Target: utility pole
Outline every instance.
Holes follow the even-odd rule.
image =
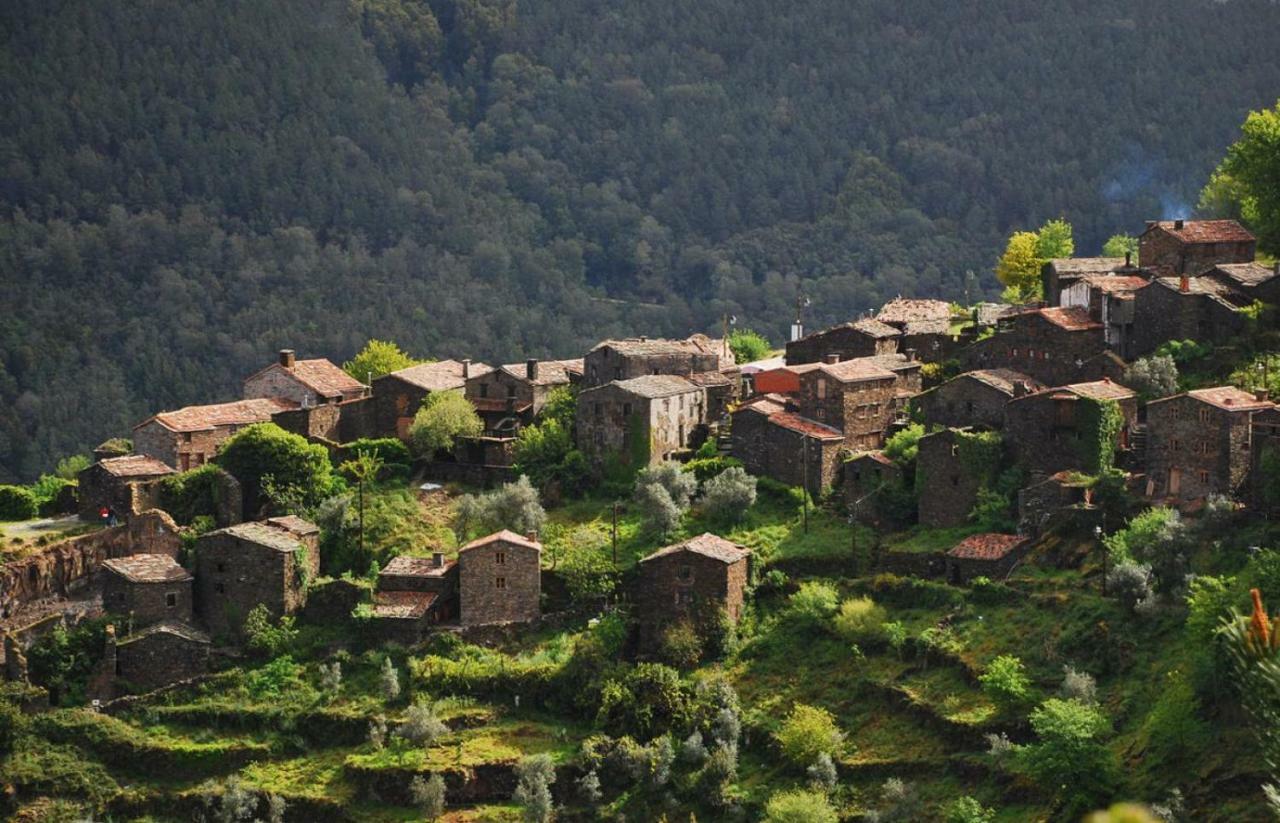
[[[619,501],[615,500],[612,506],[612,552],[613,564],[616,569],[618,562],[617,548],[618,550],[618,523]]]
[[[804,533],[808,534],[808,517],[807,513],[809,496],[808,451],[808,442],[802,437],[802,466],[803,480],[802,515],[803,529]]]

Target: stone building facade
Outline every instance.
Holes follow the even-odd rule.
[[[114,510],[122,519],[134,513],[137,485],[162,478],[174,473],[174,469],[160,460],[140,454],[102,459],[78,474],[78,511],[81,518],[97,522],[100,518],[100,508],[107,507]]]
[[[293,350],[281,350],[276,362],[244,380],[243,395],[245,399],[266,398],[282,400],[293,406],[305,407],[326,404],[335,404],[365,398],[369,393],[369,388],[326,359],[297,360]]]
[[[193,576],[171,557],[163,554],[136,554],[104,561],[102,569],[102,590],[103,608],[111,613],[131,618],[136,626],[142,626],[159,621],[172,620],[190,623],[193,616]]]
[[[1043,389],[1043,385],[1026,375],[1009,369],[995,368],[963,373],[916,396],[911,402],[919,418],[928,427],[974,428],[995,429],[1003,427],[1005,406],[1009,400]]]
[[[1049,260],[1042,267],[1041,276],[1045,303],[1051,307],[1064,305],[1061,301],[1062,293],[1084,277],[1109,276],[1124,268],[1128,268],[1132,261],[1124,258],[1097,257],[1093,258],[1070,258]]]
[[[249,611],[259,604],[265,604],[274,617],[295,613],[305,604],[307,584],[319,575],[319,553],[308,549],[302,539],[289,530],[261,522],[247,522],[208,533],[197,539],[196,598],[197,611],[207,627],[216,634],[238,630]]]
[[[1115,442],[1116,451],[1123,452],[1129,448],[1131,432],[1137,423],[1137,399],[1134,391],[1108,380],[1050,388],[1012,400],[1007,404],[1004,430],[1006,441],[1017,462],[1030,472],[1048,475],[1063,471],[1095,472],[1096,455],[1091,446],[1098,438],[1096,417],[1087,406],[1101,402],[1116,402],[1124,420]]]
[[[775,397],[761,396],[741,405],[732,415],[732,455],[743,463],[745,470],[754,475],[768,477],[793,486],[805,487],[814,497],[835,484],[839,476],[840,457],[844,444],[844,436],[840,431],[787,410],[785,404]]]
[[[173,621],[164,621],[150,626],[117,641],[114,650],[114,673],[119,685],[126,685],[134,692],[146,692],[206,673],[209,669],[211,642],[207,635],[187,624]]]
[[[831,363],[813,364],[798,367],[800,387],[794,398],[795,408],[800,415],[841,431],[846,446],[853,450],[874,450],[882,446],[890,423],[899,415],[906,391],[901,375],[885,367],[873,357]]]
[[[1006,578],[1017,563],[1025,554],[1030,542],[1028,538],[1012,535],[986,533],[967,537],[949,551],[946,556],[947,580],[954,584],[960,584],[980,575],[996,580]]]
[[[1223,343],[1244,331],[1247,321],[1242,311],[1253,301],[1241,292],[1210,277],[1183,276],[1159,278],[1134,293],[1134,327],[1130,339],[1130,353],[1135,357],[1151,353],[1167,341],[1188,339],[1209,343]]]
[[[1173,220],[1169,221],[1148,221],[1146,229],[1139,238],[1139,266],[1153,270],[1160,276],[1198,275],[1218,264],[1249,263],[1256,258],[1256,238],[1235,220]]]
[[[895,517],[896,513],[888,510],[886,497],[903,486],[904,478],[902,467],[879,451],[857,453],[841,464],[843,471],[843,492],[849,513],[860,522],[876,525],[886,524],[891,526],[902,525]]]
[[[1270,305],[1280,305],[1280,261],[1269,266],[1256,262],[1233,264],[1218,264],[1201,276],[1221,286],[1238,292],[1251,302],[1255,300]]]
[[[999,464],[968,465],[964,448],[960,441],[969,433],[954,429],[945,429],[922,437],[918,444],[915,481],[918,498],[918,518],[920,524],[932,528],[945,528],[961,525],[967,521],[977,502],[980,489],[992,486]]]
[[[725,341],[713,339],[701,334],[696,334],[684,340],[649,339],[645,337],[603,341],[588,352],[583,361],[583,386],[589,388],[645,376],[670,375],[685,377],[699,373],[724,371],[735,366],[734,356]]]
[[[680,620],[702,621],[709,618],[715,610],[722,609],[729,620],[736,622],[741,615],[749,576],[749,549],[709,533],[661,549],[640,560],[633,597],[641,620],[641,646],[649,651],[655,648],[664,628]]]
[[[428,605],[427,617],[432,623],[450,619],[457,615],[459,568],[457,561],[447,560],[443,553],[436,552],[429,558],[402,556],[395,557],[378,575],[377,592],[410,592],[431,594],[434,598]]]
[[[1280,484],[1276,480],[1274,467],[1280,459],[1280,406],[1256,411],[1252,416],[1252,434],[1250,474],[1250,501],[1255,510],[1273,515],[1280,511]]]
[[[548,397],[554,389],[575,384],[581,380],[583,369],[583,360],[542,361],[531,359],[524,363],[507,365],[486,371],[468,379],[465,385],[465,396],[473,405],[484,422],[486,433],[494,436],[515,435],[522,426],[530,424],[542,410]]]
[[[1023,311],[1003,318],[992,336],[974,343],[961,357],[962,366],[967,370],[1005,368],[1025,374],[1045,385],[1061,385],[1082,379],[1083,363],[1106,349],[1103,326],[1082,309],[1058,307]]]
[[[431,392],[450,391],[464,391],[467,381],[493,370],[490,366],[467,359],[457,360],[450,359],[412,366],[374,379],[372,385],[373,407],[373,427],[379,436],[395,436],[407,441],[409,428],[415,415]]]
[[[901,331],[878,320],[867,318],[826,329],[787,343],[785,357],[787,365],[795,365],[844,360],[897,353]]]
[[[464,626],[527,622],[540,618],[541,574],[541,543],[504,530],[466,544],[458,552],[459,621]]]
[[[1148,403],[1146,409],[1148,438],[1146,458],[1149,496],[1160,499],[1193,500],[1212,494],[1223,494],[1235,497],[1247,496],[1246,485],[1252,460],[1252,422],[1255,414],[1276,409],[1272,401],[1231,386],[1195,390]]]
[[[1110,349],[1125,357],[1131,356],[1133,334],[1136,327],[1135,294],[1149,284],[1151,278],[1141,269],[1121,269],[1118,273],[1107,275],[1085,275],[1063,290],[1060,296],[1059,305],[1067,308],[1079,308],[1087,311],[1092,319],[1102,324],[1104,341]]]
[[[293,407],[283,400],[259,398],[212,405],[187,407],[174,411],[160,413],[137,425],[133,431],[134,452],[153,458],[179,470],[184,471],[201,466],[214,457],[222,443],[242,428],[258,423],[270,422],[274,414]]]
[[[642,456],[648,465],[655,465],[674,453],[690,448],[703,435],[707,408],[705,390],[685,378],[672,375],[651,375],[618,381],[584,390],[578,396],[576,435],[578,447],[597,468],[613,455],[627,461],[638,461]]]

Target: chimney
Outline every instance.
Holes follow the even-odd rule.
[[[914,348],[908,348],[904,351],[908,362],[915,362],[917,357],[917,350]]]
[[[462,377],[465,381],[470,378],[471,362],[472,362],[470,358],[465,358],[461,361],[462,369]]]
[[[279,364],[287,369],[292,370],[295,364],[295,351],[291,349],[282,349],[279,353]]]
[[[525,534],[527,540],[534,543],[538,542],[538,533],[535,531],[530,531]]]
[[[1184,227],[1184,219],[1176,219],[1174,222],[1174,230],[1182,230]]]
[[[537,379],[538,375],[539,360],[531,358],[526,361],[526,375],[528,380],[533,381]]]
[[[823,362],[826,364],[835,364],[840,362],[839,354],[833,353],[829,353],[824,355]]]
[[[1024,396],[1029,393],[1029,387],[1025,380],[1015,380],[1013,383],[1013,397],[1017,398]]]
[[[1190,290],[1190,278],[1187,274],[1183,274],[1180,279],[1180,291],[1187,294]]]
[[[1265,388],[1255,390],[1255,399],[1259,402],[1269,402],[1269,390]]]
[[[435,568],[443,568],[445,564],[445,556],[443,552],[432,552],[432,563]]]

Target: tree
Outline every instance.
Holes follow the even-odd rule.
[[[421,775],[415,776],[410,784],[410,795],[414,804],[428,820],[433,820],[443,814],[446,804],[446,785],[443,777],[438,773],[425,780]]]
[[[858,644],[884,637],[885,610],[868,597],[849,598],[841,603],[839,612],[833,620],[836,631],[845,639]]]
[[[1041,261],[1037,253],[1038,237],[1034,232],[1023,231],[1014,233],[1009,239],[1005,250],[996,264],[996,275],[999,281],[1007,287],[1004,294],[1015,302],[1029,302],[1042,292],[1043,287],[1040,278]]]
[[[997,704],[1006,709],[1014,709],[1022,705],[1029,697],[1031,684],[1021,660],[1014,655],[1000,655],[991,661],[984,672],[978,677],[983,689]]]
[[[742,468],[735,466],[727,469],[704,483],[702,501],[705,509],[711,517],[722,522],[733,522],[741,520],[756,500],[757,492],[757,480]]]
[[[1071,258],[1074,254],[1073,230],[1071,224],[1061,219],[1047,221],[1036,233],[1036,255],[1041,264],[1053,259]]]
[[[374,379],[414,365],[420,362],[403,352],[395,343],[370,339],[362,350],[351,359],[343,364],[342,368],[349,375],[362,383],[371,384]]]
[[[478,436],[484,432],[484,424],[471,404],[460,391],[436,391],[430,393],[414,417],[409,429],[410,444],[420,456],[431,458],[439,452],[452,450],[458,439]]]
[[[811,764],[823,753],[830,755],[839,753],[843,745],[844,737],[830,712],[822,708],[796,703],[775,733],[775,737],[785,757],[793,764],[799,767],[805,767]]]
[[[617,572],[607,554],[607,537],[598,531],[587,526],[578,526],[571,531],[565,541],[567,545],[563,558],[558,562],[558,568],[565,581],[571,600],[577,605],[585,607],[596,607],[612,595],[617,586]]]
[[[1128,255],[1131,263],[1136,265],[1138,261],[1138,239],[1126,234],[1114,234],[1103,244],[1102,253],[1103,257],[1122,258]]]
[[[730,333],[728,343],[737,363],[740,365],[753,362],[767,358],[771,351],[771,346],[765,337],[753,331],[745,329],[735,329]]]
[[[387,702],[393,702],[399,697],[401,690],[399,674],[389,657],[384,657],[379,676],[379,685],[383,699]]]
[[[455,516],[455,530],[462,539],[478,530],[488,533],[505,529],[524,535],[540,533],[547,517],[537,490],[523,474],[516,481],[479,495],[465,495],[459,500]]]
[[[956,800],[947,806],[945,819],[946,823],[993,823],[995,816],[995,810],[983,806],[978,800],[969,796],[964,796]]]
[[[799,621],[813,623],[823,623],[836,612],[840,604],[839,593],[833,584],[818,580],[813,580],[802,583],[797,591],[790,596],[788,614]]]
[[[358,451],[356,457],[342,463],[339,469],[356,480],[358,487],[359,549],[363,557],[365,549],[365,485],[376,480],[383,466],[383,461],[377,454],[371,451]]]
[[[298,633],[294,626],[294,616],[282,615],[273,625],[271,612],[265,604],[259,603],[246,614],[242,629],[247,647],[253,653],[262,657],[275,657],[283,653],[295,640]]]
[[[58,461],[54,472],[55,476],[67,480],[76,480],[80,472],[90,467],[94,461],[87,455],[78,454],[65,457]]]
[[[1259,249],[1274,254],[1280,252],[1280,100],[1275,107],[1249,113],[1243,125],[1240,139],[1229,147],[1226,155],[1210,184],[1214,191],[1234,199],[1239,212],[1257,236]],[[1202,204],[1207,199],[1202,193]]]
[[[449,731],[448,727],[439,717],[433,705],[423,700],[415,703],[406,710],[405,719],[396,732],[398,736],[414,744],[429,747]]]
[[[1135,563],[1131,561],[1121,561],[1111,568],[1107,577],[1107,584],[1110,592],[1127,610],[1134,611],[1141,604],[1149,601],[1153,595],[1151,567],[1149,565]]]
[[[518,783],[512,798],[522,806],[523,819],[528,823],[546,823],[553,819],[554,807],[550,789],[556,778],[554,766],[550,756],[546,754],[539,754],[522,759],[516,768]]]
[[[301,505],[314,506],[334,492],[335,482],[328,453],[323,446],[307,442],[305,438],[282,429],[273,423],[249,425],[225,441],[214,461],[241,483],[249,510],[257,510],[261,496],[268,487],[290,490]]]
[[[556,417],[547,417],[539,422],[522,428],[517,436],[514,448],[514,471],[529,478],[536,487],[544,489],[554,482],[565,494],[580,495],[588,486],[589,468],[585,458],[574,446],[572,434],[572,419],[566,422]]]
[[[1087,705],[1097,703],[1097,688],[1096,681],[1090,674],[1078,670],[1068,664],[1063,664],[1063,670],[1064,676],[1059,688],[1059,696],[1065,699],[1074,700]]]
[[[1146,400],[1151,400],[1167,397],[1177,393],[1179,376],[1176,361],[1167,354],[1157,354],[1135,361],[1127,367],[1123,376],[1123,384],[1133,389]]]
[[[322,663],[319,665],[320,685],[323,692],[332,696],[336,696],[341,688],[342,676],[341,663],[336,660],[329,664]]]
[[[637,476],[633,493],[633,498],[647,526],[660,536],[665,537],[676,531],[693,495],[697,489],[697,479],[691,474],[684,471],[676,463],[663,463],[656,466],[643,469]]]
[[[26,488],[18,486],[0,485],[0,521],[19,521],[31,519],[38,515],[38,503],[34,494]]]
[[[1109,721],[1099,708],[1076,701],[1050,697],[1030,714],[1030,723],[1039,741],[1018,750],[1021,766],[1043,787],[1055,793],[1065,807],[1062,811],[1064,818],[1077,818],[1082,811],[1092,808],[1100,801],[1109,797],[1118,779],[1118,767],[1114,755],[1101,741],[1110,729]]]
[[[902,466],[913,462],[917,459],[919,442],[925,433],[924,426],[920,424],[911,424],[888,438],[883,449],[885,456]]]
[[[838,773],[834,763],[829,753],[823,752],[818,755],[813,764],[808,767],[807,772],[811,786],[829,795],[834,792],[838,784]]]
[[[779,791],[772,795],[766,804],[763,822],[768,823],[837,823],[839,817],[825,794],[818,791],[808,791],[801,789]]]

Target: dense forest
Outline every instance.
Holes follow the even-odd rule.
[[[680,334],[713,328],[723,313],[780,340],[800,290],[811,299],[810,326],[849,317],[901,292],[961,299],[999,291],[990,268],[1008,232],[1060,216],[1075,224],[1078,253],[1093,253],[1111,232],[1140,230],[1142,219],[1186,212],[1248,110],[1272,104],[1280,87],[1280,62],[1270,59],[1280,8],[1264,0],[1060,3],[833,0],[672,2],[668,0],[290,0],[282,2],[10,0],[0,10],[0,481],[30,478],[61,455],[84,450],[162,407],[234,397],[240,380],[287,344],[306,356],[349,357],[370,335],[396,340],[415,355],[497,359],[578,354],[595,338],[618,333]]]

